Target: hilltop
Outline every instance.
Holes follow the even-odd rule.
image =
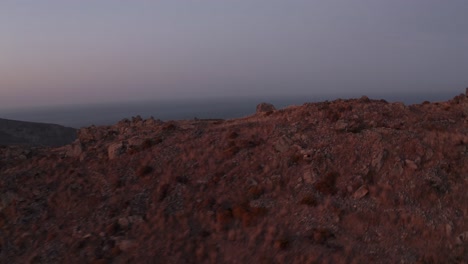
[[[267,104],[259,105],[255,114],[240,119],[163,121],[136,117],[110,126],[80,128],[77,140],[71,144],[57,148],[42,148],[4,147],[0,149],[0,262],[63,263],[267,263],[400,263],[463,263],[468,256],[468,97],[462,94],[448,101],[407,105],[366,98],[309,103],[278,110]]]

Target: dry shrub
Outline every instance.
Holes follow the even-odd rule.
[[[219,227],[224,229],[225,228],[232,222],[233,218],[232,211],[228,209],[224,210],[222,210],[217,212],[216,217],[216,222],[219,226]]]
[[[216,200],[214,198],[210,197],[202,200],[201,202],[196,205],[196,209],[199,210],[205,209],[209,210],[213,210],[214,205],[216,204]]]
[[[261,144],[260,143],[258,140],[241,140],[238,145],[242,148],[253,148]]]
[[[268,211],[268,208],[264,207],[252,207],[251,206],[250,211],[254,216],[258,217],[267,215]]]
[[[290,240],[286,238],[282,238],[277,240],[274,242],[274,248],[278,250],[285,250],[289,248],[290,244]]]
[[[258,218],[266,215],[268,211],[268,209],[263,207],[256,207],[252,208],[252,206],[248,212],[243,215],[242,219],[242,223],[244,227],[252,226]]]
[[[247,201],[245,202],[244,202],[239,205],[234,206],[231,211],[234,218],[242,223],[242,226],[247,227],[252,226],[258,218],[264,216],[268,213],[268,209],[263,207],[251,207]]]
[[[232,208],[232,213],[234,218],[238,219],[242,219],[242,218],[244,215],[249,213],[247,208],[245,206],[241,205],[237,205]]]
[[[301,204],[313,207],[317,206],[317,203],[318,205],[316,198],[311,195],[307,195],[309,196],[305,196],[300,200],[300,204]]]
[[[228,139],[236,139],[239,135],[239,134],[233,131],[234,132],[229,133],[227,136]]]
[[[154,144],[153,140],[149,139],[145,139],[142,144],[141,147],[142,150],[145,150],[151,148]]]
[[[159,137],[158,137],[154,139],[154,145],[155,145],[159,144],[163,142],[163,138]]]
[[[246,213],[242,215],[242,226],[244,227],[248,227],[252,226],[255,220],[255,216],[249,213]]]
[[[346,107],[342,106],[338,107],[338,112],[341,113],[345,112],[347,110]]]
[[[330,122],[334,122],[338,121],[341,117],[341,114],[337,112],[330,109],[331,110],[327,111],[326,115],[327,119],[331,120],[330,121]]]
[[[184,175],[182,176],[178,176],[174,179],[176,179],[176,182],[183,184],[187,184],[189,181],[188,177]]]
[[[152,167],[148,165],[145,165],[141,167],[137,170],[137,175],[141,177],[149,174],[153,171],[153,168]]]
[[[167,197],[169,193],[170,185],[168,184],[162,184],[159,189],[158,194],[159,194],[158,197],[158,201],[162,201]]]
[[[311,240],[315,243],[321,244],[325,244],[329,239],[335,238],[335,236],[331,230],[323,228],[315,228],[317,229],[313,229],[309,238]]]
[[[254,200],[259,198],[264,192],[263,188],[262,188],[258,186],[254,186],[250,188],[249,189],[247,195],[248,198]]]
[[[293,153],[290,157],[288,162],[288,166],[290,167],[298,164],[303,160],[303,155],[302,155],[299,153]]]
[[[128,155],[133,155],[139,152],[137,148],[133,147],[129,148],[128,148],[126,152]]]
[[[177,128],[175,124],[171,123],[167,123],[163,125],[162,128],[163,131],[172,131],[176,129]]]
[[[237,146],[232,146],[225,150],[223,154],[224,154],[225,158],[228,158],[233,156],[239,152],[240,150],[241,149]]]
[[[374,170],[370,169],[367,174],[363,176],[363,178],[364,182],[370,185],[374,184],[376,176],[377,175]]]
[[[336,186],[336,179],[338,178],[339,174],[336,172],[330,172],[324,177],[319,181],[314,184],[314,186],[316,190],[325,195],[332,195],[336,194],[337,190],[335,184]]]

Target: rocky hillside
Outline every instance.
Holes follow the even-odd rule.
[[[17,263],[467,263],[468,252],[468,96],[460,95],[447,102],[407,105],[366,98],[306,104],[279,110],[268,104],[259,105],[257,113],[245,118],[229,120],[194,120],[162,122],[157,120],[136,118],[124,120],[113,126],[84,128],[79,131],[77,141],[64,147],[51,149],[0,148],[0,263]]]
[[[27,122],[4,119],[0,119],[0,145],[17,145],[40,146],[61,146],[72,143],[76,138],[76,129],[65,127],[59,125],[39,123]]]

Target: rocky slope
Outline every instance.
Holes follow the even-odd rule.
[[[29,122],[20,121],[4,119],[0,119],[0,145],[17,145],[40,146],[61,146],[72,143],[76,138],[77,131],[73,128],[64,127],[59,125]]]
[[[278,110],[267,104],[260,105],[256,114],[245,118],[229,120],[192,120],[163,122],[151,119],[124,120],[113,126],[81,128],[77,141],[65,147],[28,149],[18,148],[0,148],[0,263],[35,263],[398,263],[466,263],[468,254],[468,97],[460,94],[451,101],[405,106],[366,98],[306,104]]]

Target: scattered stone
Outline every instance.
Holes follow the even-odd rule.
[[[133,249],[137,247],[137,243],[135,241],[131,240],[121,240],[123,241],[118,241],[117,244],[118,248],[122,251],[125,252],[131,251]]]
[[[353,195],[353,198],[357,200],[362,198],[368,194],[368,188],[366,186],[362,186],[356,190]]]
[[[418,169],[418,165],[413,161],[408,159],[405,160],[405,165],[409,168],[414,170]]]
[[[300,151],[303,156],[303,160],[308,161],[312,161],[313,159],[313,153],[312,151],[308,151],[302,150]]]

